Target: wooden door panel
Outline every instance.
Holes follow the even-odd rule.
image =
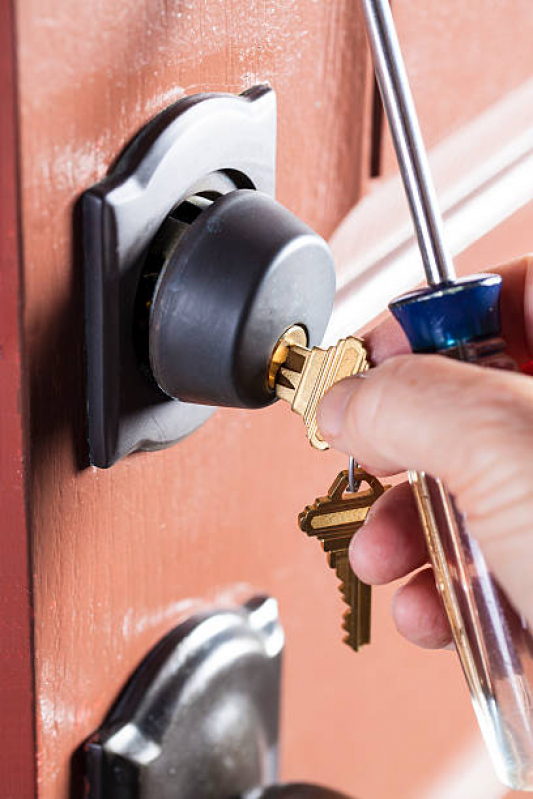
[[[533,65],[531,42],[533,34],[533,10],[529,0],[502,0],[496,1],[477,0],[465,3],[460,0],[426,0],[414,3],[409,0],[393,0],[394,15],[410,81],[424,137],[428,146],[432,146],[531,77]],[[396,170],[396,162],[386,123],[385,124],[381,169],[382,174]]]
[[[130,672],[152,644],[194,606],[193,599],[214,597],[243,582],[278,595],[289,629],[307,605],[307,573],[316,574],[317,586],[326,585],[327,605],[318,611],[316,635],[327,625],[327,609],[335,611],[332,638],[339,648],[337,592],[320,554],[295,531],[296,510],[328,484],[338,464],[311,457],[298,421],[286,412],[220,413],[195,436],[166,452],[132,456],[105,473],[86,466],[86,452],[81,266],[73,233],[73,206],[81,191],[103,176],[128,139],[155,113],[184,94],[207,90],[240,91],[257,82],[270,81],[279,97],[279,198],[325,235],[358,198],[367,170],[364,116],[367,93],[367,62],[362,25],[352,2],[185,2],[165,3],[101,0],[97,3],[22,0],[18,4],[19,65],[21,108],[22,190],[25,258],[25,316],[31,396],[31,465],[36,678],[40,797],[54,799],[67,796],[71,754],[97,725]],[[311,723],[288,692],[286,711],[296,734]],[[298,745],[288,761],[296,764],[305,752]]]

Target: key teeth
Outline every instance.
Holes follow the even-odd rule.
[[[347,633],[342,641],[355,651],[358,651],[361,642],[357,634],[357,624],[351,607],[348,600],[349,590],[344,579],[339,577],[338,589],[342,596],[347,608],[343,614],[342,629]]]
[[[341,578],[339,585],[338,584],[338,589],[347,605],[349,606],[349,601],[348,590],[344,581]]]
[[[361,622],[355,615],[350,599],[350,589],[349,582],[353,580],[362,585],[354,573],[350,571],[347,577],[343,575],[339,574],[343,565],[346,569],[351,569],[346,554],[346,558],[339,559],[337,574],[339,581],[338,588],[347,607],[343,615],[342,628],[347,634],[342,641],[352,648],[356,652],[363,646],[370,643],[370,630],[361,626]]]
[[[330,554],[335,554],[334,561],[330,565],[334,564],[336,573],[338,580],[338,589],[346,606],[346,610],[343,614],[342,628],[346,633],[343,642],[356,652],[365,642],[363,632],[360,627],[359,619],[354,613],[354,609],[352,606],[352,601],[354,597],[358,592],[353,590],[353,582],[358,583],[358,579],[353,572],[350,567],[347,549]]]
[[[343,623],[342,629],[344,629],[347,634],[343,637],[343,642],[356,652],[360,649],[360,646],[367,642],[360,641],[352,630]]]

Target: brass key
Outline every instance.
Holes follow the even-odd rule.
[[[349,483],[348,471],[340,472],[325,497],[317,498],[312,506],[307,506],[299,516],[299,527],[310,536],[316,536],[322,543],[323,549],[327,554],[330,567],[335,569],[340,583],[340,590],[348,609],[344,615],[343,627],[347,634],[344,640],[356,652],[360,646],[370,643],[371,588],[359,580],[350,567],[348,556],[348,550],[352,537],[363,524],[373,503],[386,489],[377,478],[358,467],[353,475],[359,484],[366,482],[370,490],[345,493]]]
[[[293,326],[281,337],[274,351],[270,364],[269,383],[275,390],[278,397],[290,403],[292,409],[302,417],[306,426],[308,438],[313,447],[323,450],[328,448],[328,443],[321,437],[317,424],[316,413],[319,402],[328,389],[336,382],[365,370],[369,365],[363,341],[354,337],[343,338],[334,346],[326,350],[316,347],[309,349],[305,346],[307,339],[305,332],[300,326]]]

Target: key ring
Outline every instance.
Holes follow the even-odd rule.
[[[354,456],[350,456],[349,461],[349,471],[348,469],[349,484],[348,489],[349,493],[355,493],[359,490],[362,480],[355,480],[355,469],[359,468],[359,464],[355,460]]]

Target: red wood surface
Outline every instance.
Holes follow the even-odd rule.
[[[326,684],[314,709],[306,699],[314,684],[340,657],[349,668],[354,661],[340,644],[340,610],[334,578],[319,551],[296,530],[296,511],[328,486],[340,462],[334,458],[324,460],[310,452],[298,421],[285,409],[250,414],[221,412],[192,438],[166,452],[132,456],[105,473],[86,467],[82,276],[73,235],[73,206],[81,191],[103,176],[124,145],[149,118],[182,95],[205,90],[240,91],[257,82],[270,81],[279,97],[279,198],[312,225],[327,235],[358,198],[368,168],[363,120],[367,94],[367,60],[362,26],[353,0],[329,2],[175,2],[24,0],[19,6],[22,167],[26,295],[25,316],[31,389],[32,520],[34,525],[35,631],[40,796],[44,799],[65,799],[70,782],[72,753],[99,723],[122,684],[149,647],[191,608],[191,598],[233,593],[235,584],[245,583],[278,596],[289,639],[287,659],[284,756],[287,770],[347,784],[352,743],[324,748],[317,737],[310,749],[308,735],[337,693]],[[334,655],[310,657],[326,629]],[[313,598],[321,603],[311,619],[306,611]],[[333,735],[338,713],[334,713],[327,725]]]
[[[0,4],[0,95],[2,99],[2,122],[0,129],[0,380],[1,391],[0,412],[0,702],[1,713],[0,734],[0,794],[3,799],[28,799],[34,795],[35,785],[34,746],[34,716],[31,629],[32,618],[25,492],[26,465],[23,428],[25,420],[26,395],[22,374],[22,338],[20,326],[21,296],[18,196],[17,116],[14,23],[11,0],[6,0]]]
[[[532,76],[533,64],[531,44],[533,36],[533,10],[530,0],[471,0],[466,3],[462,0],[418,0],[393,0],[394,16],[412,90],[426,144],[431,147]],[[396,171],[396,162],[386,123],[382,156],[381,173]]]

